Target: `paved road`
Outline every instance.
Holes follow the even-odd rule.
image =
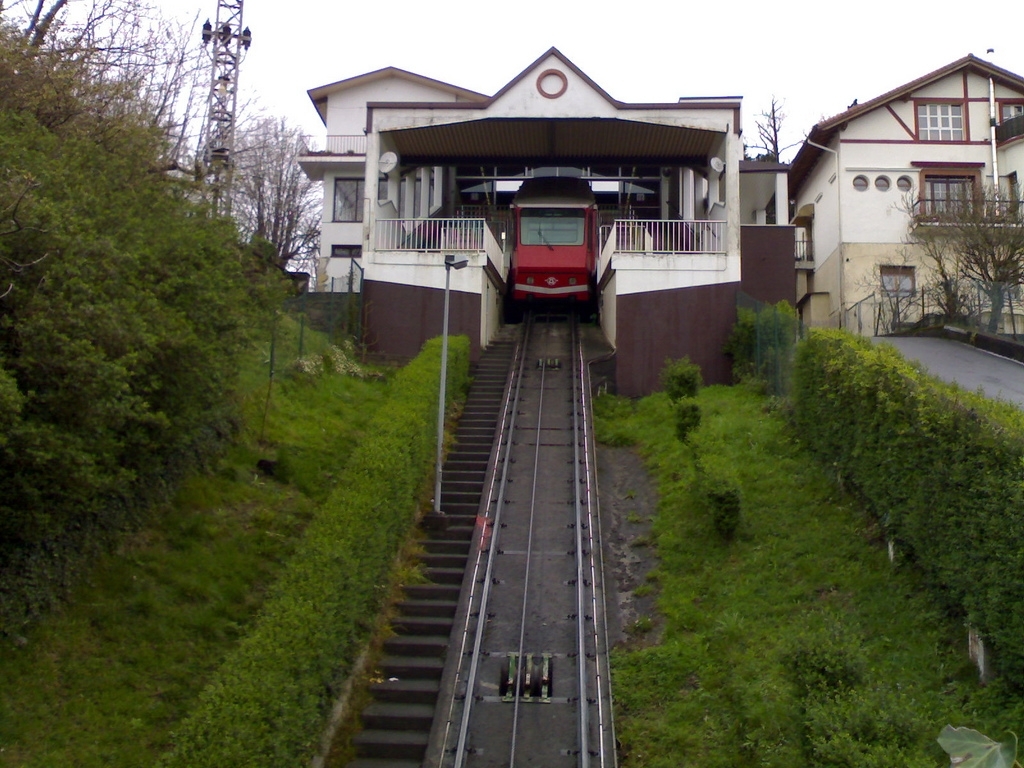
[[[1005,400],[1024,407],[1024,365],[977,349],[967,344],[945,339],[925,337],[877,337],[872,341],[894,345],[908,360],[917,360],[933,375],[941,379],[954,382],[967,390],[980,391],[988,397]]]

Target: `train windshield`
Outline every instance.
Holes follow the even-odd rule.
[[[524,208],[521,212],[521,229],[520,240],[522,245],[582,245],[584,241],[585,219],[585,211],[581,209],[551,208]]]

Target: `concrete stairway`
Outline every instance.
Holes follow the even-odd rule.
[[[481,355],[455,437],[455,443],[447,455],[442,474],[441,504],[444,520],[428,519],[424,525],[422,566],[429,583],[407,586],[391,628],[396,633],[385,642],[385,655],[378,666],[382,680],[369,688],[374,700],[362,713],[363,730],[353,738],[357,757],[346,768],[419,768],[425,754],[463,578],[473,544],[472,539],[514,346],[510,337],[496,341]]]

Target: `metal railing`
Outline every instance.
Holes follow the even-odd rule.
[[[724,252],[725,221],[705,220],[619,220],[613,223],[617,253],[657,253],[708,254]]]
[[[1024,115],[1017,115],[1003,121],[996,129],[996,135],[997,141],[1002,142],[1018,136],[1024,135]]]
[[[326,145],[324,149],[317,148],[307,137],[305,141],[304,154],[313,155],[366,156],[367,137],[363,135],[333,135],[326,137]]]
[[[795,242],[795,259],[799,262],[813,262],[814,256],[813,241],[809,239],[797,239]]]
[[[992,224],[1021,224],[1023,209],[1020,200],[1013,198],[998,201],[979,196],[978,197],[922,198],[915,203],[914,214],[923,223],[931,223],[932,218],[938,223],[955,219],[976,220],[981,224],[990,219]]]
[[[437,218],[435,219],[378,219],[376,223],[375,242],[375,251],[485,251],[485,234],[487,227],[484,219],[459,218]]]

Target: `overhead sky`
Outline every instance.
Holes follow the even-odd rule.
[[[755,118],[768,108],[773,96],[783,103],[785,143],[800,141],[816,121],[842,111],[856,99],[863,102],[971,53],[1024,76],[1024,47],[1021,43],[1024,8],[1019,1],[1003,0],[974,4],[946,2],[914,3],[903,0],[857,0],[847,3],[816,3],[796,0],[663,2],[584,3],[561,0],[518,0],[504,3],[457,0],[370,2],[334,0],[244,0],[244,23],[252,29],[253,44],[241,66],[240,90],[269,114],[283,116],[320,140],[326,133],[305,91],[309,89],[391,65],[491,96],[553,45],[614,98],[626,102],[672,102],[680,97],[742,96],[744,140],[756,144]],[[215,19],[217,0],[152,0],[168,17],[197,22],[197,29],[207,17]]]

